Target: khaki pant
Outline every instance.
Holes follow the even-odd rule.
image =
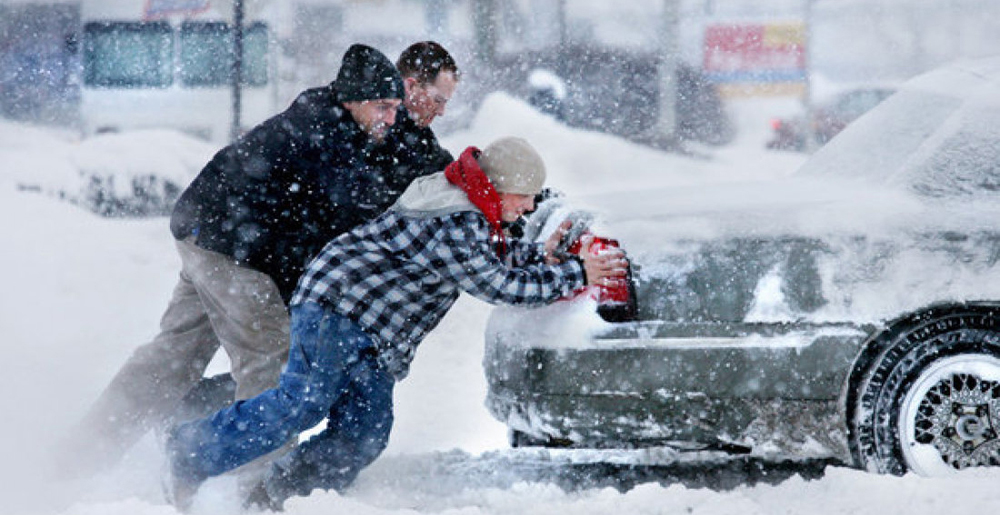
[[[180,278],[160,325],[160,333],[150,342],[136,349],[86,415],[73,439],[82,468],[92,470],[113,465],[148,431],[170,421],[181,400],[202,378],[207,366],[221,345],[229,356],[232,375],[236,383],[236,399],[246,399],[275,386],[288,354],[289,340],[289,317],[276,285],[267,275],[235,264],[230,257],[202,249],[186,241],[177,241],[177,247],[182,263]]]

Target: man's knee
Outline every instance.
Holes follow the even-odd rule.
[[[329,411],[333,397],[332,392],[323,391],[322,385],[314,385],[291,389],[283,387],[276,392],[283,409],[276,410],[275,414],[280,413],[282,418],[288,417],[297,431],[301,432],[313,427],[325,419]]]

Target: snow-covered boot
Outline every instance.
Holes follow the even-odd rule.
[[[185,467],[183,457],[178,455],[171,444],[173,428],[165,430],[165,441],[162,446],[164,450],[165,462],[164,470],[161,481],[161,486],[166,501],[182,512],[187,513],[190,509],[197,491],[206,478],[198,476],[190,472],[189,467]]]
[[[263,512],[265,511],[278,512],[283,512],[283,501],[273,498],[268,492],[265,481],[262,481],[249,490],[243,501],[242,506],[243,510],[247,512]]]

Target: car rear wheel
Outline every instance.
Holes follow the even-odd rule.
[[[899,431],[904,461],[909,469],[921,475],[932,476],[945,474],[951,470],[977,466],[1000,465],[1000,439],[998,435],[998,414],[1000,410],[1000,358],[981,354],[964,354],[938,360],[923,371],[906,394],[899,412]]]
[[[877,343],[879,352],[858,377],[853,389],[854,400],[848,405],[849,441],[853,460],[859,467],[875,472],[901,475],[910,471],[925,475],[939,475],[970,467],[1000,465],[1000,322],[989,309],[957,309],[929,317]]]

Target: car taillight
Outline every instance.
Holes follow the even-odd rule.
[[[629,283],[623,276],[622,278],[609,279],[602,284],[598,286],[598,294],[597,299],[599,304],[618,304],[627,303],[629,298]],[[608,251],[621,248],[618,241],[614,239],[599,237],[595,237],[591,246],[590,252],[595,255],[599,255]]]
[[[605,320],[611,322],[620,322],[637,320],[637,302],[635,292],[635,286],[632,276],[632,262],[627,260],[627,275],[620,278],[610,279],[601,284],[588,286],[576,293],[579,295],[588,295],[596,300],[598,314]],[[594,236],[590,247],[587,251],[595,256],[613,249],[620,249],[620,244],[616,239]],[[568,250],[573,253],[579,253],[582,248],[581,238],[575,241]]]

